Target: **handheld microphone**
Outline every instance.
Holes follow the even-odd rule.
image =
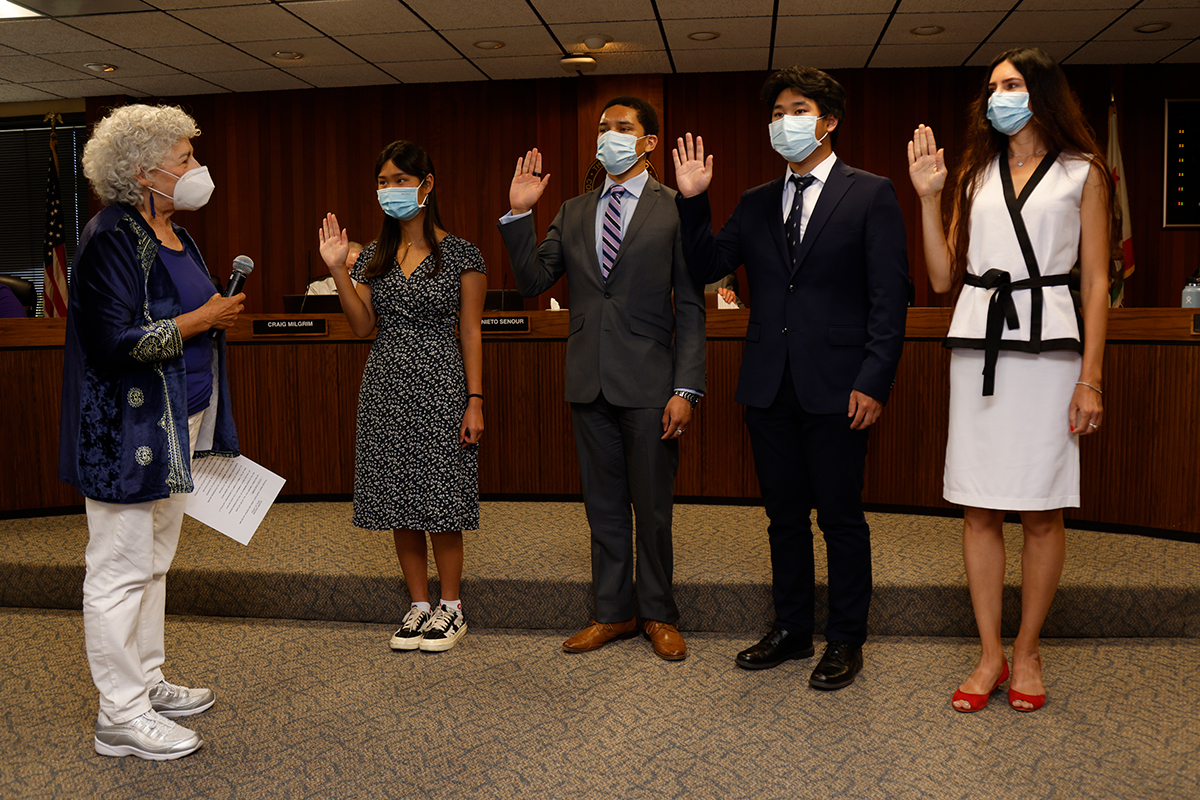
[[[254,264],[251,258],[245,255],[240,255],[235,258],[232,267],[233,271],[223,296],[227,298],[235,295],[241,291],[247,276],[254,270]],[[217,338],[219,332],[216,328],[209,330],[209,338],[213,340]]]

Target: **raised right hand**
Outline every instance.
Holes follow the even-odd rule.
[[[542,175],[542,155],[534,148],[522,158],[518,158],[510,189],[510,205],[513,215],[522,214],[528,211],[537,203],[548,184],[550,174]]]
[[[937,194],[943,190],[946,179],[946,171],[944,159],[944,149],[938,149],[932,129],[922,123],[914,132],[913,140],[908,143],[908,157],[910,168],[910,178],[918,196],[925,197]]]
[[[689,131],[684,137],[677,140],[677,146],[673,152],[678,191],[685,197],[692,197],[700,194],[707,190],[713,175],[713,159],[712,154],[705,158],[702,137],[697,136],[694,141],[692,135]]]
[[[321,257],[332,274],[333,270],[337,268],[345,269],[345,262],[349,249],[349,240],[345,229],[340,229],[335,214],[329,212],[322,222],[322,227],[318,230]]]

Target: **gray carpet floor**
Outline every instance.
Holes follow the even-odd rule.
[[[866,649],[867,668],[852,687],[825,694],[806,687],[811,659],[756,673],[735,669],[731,657],[746,638],[710,633],[689,635],[691,654],[685,662],[663,663],[642,639],[616,643],[594,653],[572,656],[558,650],[565,632],[471,630],[456,649],[440,655],[388,651],[389,626],[354,623],[170,617],[167,626],[169,679],[214,687],[218,705],[189,721],[206,739],[202,750],[179,761],[159,763],[99,757],[92,751],[90,730],[97,708],[83,652],[80,614],[68,611],[0,609],[0,639],[6,655],[0,673],[0,798],[623,798],[1104,798],[1168,800],[1200,797],[1199,641],[1195,639],[1049,640],[1044,648],[1050,702],[1035,715],[1013,712],[998,693],[984,711],[967,716],[951,710],[948,696],[974,663],[976,642],[951,638],[875,638]]]

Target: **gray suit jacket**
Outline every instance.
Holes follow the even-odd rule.
[[[665,406],[675,388],[705,390],[705,312],[702,286],[693,280],[685,264],[674,191],[649,178],[624,237],[607,283],[602,281],[595,240],[596,207],[603,187],[565,202],[539,247],[532,215],[499,226],[513,267],[516,286],[524,296],[535,296],[549,289],[565,272],[570,288],[570,323],[566,355],[565,400],[575,403],[593,402],[601,393],[613,405],[644,408]]]

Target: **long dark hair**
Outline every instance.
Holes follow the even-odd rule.
[[[421,147],[409,141],[399,140],[387,146],[377,158],[373,177],[377,177],[389,161],[406,174],[424,179],[436,174],[431,159]],[[375,250],[365,270],[365,277],[373,279],[386,275],[396,262],[395,256],[404,240],[400,221],[385,214],[381,231],[375,243]],[[423,225],[423,239],[434,255],[434,262],[427,275],[433,278],[442,268],[442,251],[436,235],[437,229],[443,227],[438,208],[436,183],[427,197]]]
[[[1087,157],[1103,172],[1110,219],[1114,219],[1114,182],[1105,158],[1096,142],[1094,132],[1084,116],[1079,100],[1068,84],[1062,69],[1047,53],[1037,48],[1016,48],[997,55],[988,67],[979,96],[972,102],[969,112],[966,145],[962,159],[953,173],[951,193],[953,200],[951,215],[957,222],[953,244],[953,277],[956,287],[960,285],[966,271],[969,242],[969,217],[973,201],[984,173],[996,156],[1006,154],[1009,144],[1008,136],[996,130],[986,116],[991,92],[988,87],[990,77],[997,66],[1008,60],[1022,76],[1030,96],[1031,123],[1036,125],[1046,142],[1048,155],[1064,154],[1068,157]],[[1109,228],[1112,235],[1119,235],[1120,223]]]

